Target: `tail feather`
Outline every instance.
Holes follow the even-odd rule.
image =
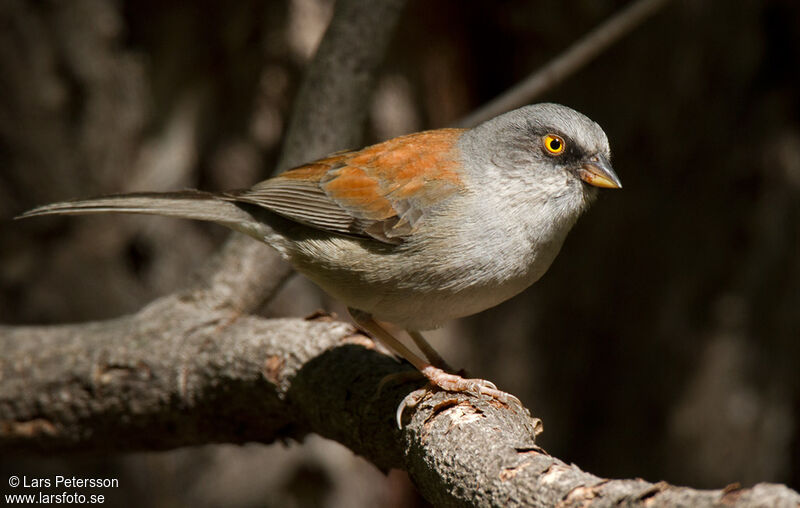
[[[200,191],[189,190],[179,192],[119,194],[79,200],[54,203],[38,207],[19,215],[15,219],[49,215],[77,215],[105,213],[151,214],[215,222],[246,234],[262,239],[267,226],[253,217],[250,213],[238,206],[233,201],[214,194]]]

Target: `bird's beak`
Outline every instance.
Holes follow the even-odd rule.
[[[591,185],[598,187],[616,189],[623,188],[619,178],[613,170],[610,161],[604,156],[599,154],[586,159],[584,163],[578,168],[577,173],[582,180]]]

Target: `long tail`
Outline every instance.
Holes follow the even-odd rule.
[[[112,195],[87,199],[54,203],[35,208],[16,217],[16,219],[48,215],[77,215],[107,213],[151,214],[215,222],[262,240],[269,231],[269,227],[235,203],[233,199],[220,195],[199,191],[189,190],[185,191],[162,193],[139,193]]]

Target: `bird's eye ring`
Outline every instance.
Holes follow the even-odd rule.
[[[559,155],[563,153],[565,149],[565,143],[563,139],[559,136],[554,134],[548,134],[542,137],[542,141],[545,149],[548,154],[553,155]]]

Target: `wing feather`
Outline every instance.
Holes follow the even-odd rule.
[[[456,142],[463,129],[439,129],[400,137],[353,152],[341,152],[327,158],[291,170],[258,184],[251,189],[228,194],[227,198],[236,201],[261,206],[296,222],[327,231],[371,238],[387,243],[401,243],[424,220],[426,212],[461,189]]]

